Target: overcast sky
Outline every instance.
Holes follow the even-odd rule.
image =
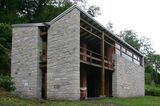
[[[141,36],[145,36],[148,38],[150,38],[154,49],[157,51],[155,52],[160,54],[160,0],[87,0],[88,4],[95,5],[99,6],[101,9],[101,15],[95,18],[104,26],[109,22],[107,21],[111,21],[113,24],[114,29],[117,33],[121,30],[125,29],[125,28],[134,30],[137,34]]]

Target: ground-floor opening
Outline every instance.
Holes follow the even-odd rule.
[[[107,70],[105,72],[105,95],[108,97],[112,97],[112,75],[113,71]]]
[[[82,63],[81,62],[80,75],[80,85],[81,99],[83,99],[95,97],[99,97],[101,96],[100,92],[101,88],[101,77],[100,79],[101,75],[100,77],[101,68],[99,67],[93,67],[93,66]],[[110,70],[105,70],[105,96],[107,97],[111,97],[112,95],[112,71]]]
[[[42,75],[41,79],[42,77],[41,84],[42,82],[41,86],[42,84],[41,89],[41,95],[42,99],[47,99],[47,72],[46,68],[42,68],[41,71]]]
[[[100,86],[100,82],[99,84],[100,80],[100,75],[99,70],[88,70],[87,73],[87,97],[98,97],[99,96]]]

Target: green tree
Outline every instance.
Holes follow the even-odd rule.
[[[72,3],[67,0],[66,1],[55,3],[47,3],[46,5],[42,5],[38,7],[34,16],[34,20],[32,21],[37,22],[44,22],[52,20],[54,18],[67,9],[71,6],[72,6]]]
[[[133,47],[138,50],[140,50],[141,46],[142,46],[141,42],[138,37],[137,33],[132,30],[122,30],[124,31],[120,31],[120,34],[119,32],[118,36],[129,44]]]
[[[93,5],[89,7],[87,11],[89,15],[90,14],[92,17],[96,17],[96,16],[101,14],[100,11],[100,7],[96,6],[97,5]]]
[[[160,75],[160,55],[156,54],[155,54],[151,55],[151,56],[149,60],[149,63],[152,64],[154,70],[153,74],[154,78],[154,82],[160,84],[159,73]]]
[[[95,5],[90,6],[88,7],[85,0],[78,0],[74,1],[70,0],[23,0],[22,5],[21,3],[21,8],[19,12],[19,13],[21,16],[26,18],[30,22],[44,22],[49,21],[57,16],[68,8],[74,4],[78,4],[78,2],[82,2],[80,3],[84,5],[82,6],[83,5],[79,5],[80,7],[86,7],[82,9],[86,9],[86,10],[91,16],[95,17],[95,16],[100,14],[100,7],[99,7]]]
[[[20,6],[22,1],[20,0],[0,0],[0,23],[6,23],[10,24],[21,23],[27,20],[23,17],[20,17],[18,14],[19,9],[20,11]]]
[[[10,58],[11,44],[11,26],[7,24],[2,24],[1,22],[0,27],[0,69],[4,69],[9,70],[10,66]]]
[[[132,30],[128,30],[127,29],[120,31],[120,33],[116,35],[118,35],[118,36],[129,44],[137,50],[141,52],[143,55],[147,57],[146,60],[147,62],[149,58],[147,58],[155,52],[153,48],[152,47],[150,39],[143,36],[141,37],[135,32]]]
[[[154,69],[152,64],[149,64],[145,66],[145,83],[150,85],[150,83],[151,85],[153,81],[154,83]]]

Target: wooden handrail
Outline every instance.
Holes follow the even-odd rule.
[[[46,32],[40,32],[40,36],[45,36],[49,33]]]
[[[100,65],[102,61],[101,59],[101,55],[97,53],[87,49],[87,48],[80,47],[80,49],[82,49],[82,51],[80,53],[81,56],[84,56],[89,59],[88,60],[85,60],[85,63],[88,62],[88,65],[90,63],[90,64],[94,64],[95,67],[95,64],[97,64],[98,66],[102,66]],[[105,58],[104,58],[105,67],[107,67],[108,65],[112,65],[112,61],[111,61],[105,56]],[[87,51],[87,53],[83,53],[83,50],[86,50]],[[94,63],[96,60],[98,63]],[[107,63],[108,65],[106,65]],[[109,66],[108,68],[110,68]],[[94,55],[96,55],[94,56]],[[83,61],[83,59],[82,60]],[[94,55],[93,54],[94,54]],[[93,61],[94,61],[94,62]]]
[[[88,49],[87,48],[79,47],[82,49],[92,53],[98,56],[102,56],[101,55]]]
[[[91,56],[87,54],[81,52],[80,54],[87,57],[98,61],[101,62],[101,59]]]

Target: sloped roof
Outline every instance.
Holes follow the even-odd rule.
[[[81,14],[85,15],[87,17],[91,20],[92,20],[92,23],[93,21],[95,26],[95,23],[97,27],[108,34],[109,34],[109,37],[111,37],[118,42],[127,47],[138,54],[138,55],[143,56],[139,51],[134,48],[126,42],[118,37],[114,34],[108,30],[105,28],[107,27],[105,27],[100,23],[92,17],[87,13],[77,6],[75,5],[73,5],[73,6],[69,8],[65,11],[49,22],[48,24],[51,24],[55,22],[70,12],[75,9],[79,10]]]

